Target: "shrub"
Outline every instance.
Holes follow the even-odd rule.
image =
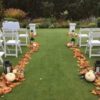
[[[40,28],[68,28],[69,26],[69,21],[63,20],[64,19],[59,19],[57,20],[56,18],[52,17],[48,18],[40,18],[34,19],[30,22],[36,23],[37,27]]]
[[[19,20],[25,17],[26,15],[26,14],[23,10],[11,8],[7,9],[4,11],[4,16],[10,18],[14,18]]]
[[[54,24],[55,28],[61,28],[61,24],[58,23],[60,22],[55,22]]]
[[[54,26],[57,28],[68,28],[69,26],[69,22],[65,20],[58,20],[58,21],[54,23]]]
[[[44,22],[42,23],[37,27],[42,28],[49,28],[50,24],[49,22]]]
[[[27,28],[29,23],[28,19],[23,19],[25,20],[20,21],[20,26],[24,28]]]
[[[3,21],[7,21],[5,20],[10,21],[17,21],[17,19],[13,18],[4,18]]]
[[[89,29],[90,28],[96,27],[96,23],[92,23],[94,22],[88,24]]]
[[[77,24],[77,28],[92,28],[97,26],[96,23],[97,22],[85,21],[78,21]]]
[[[98,17],[97,20],[97,27],[100,27],[100,17]]]
[[[43,23],[45,20],[45,18],[35,18],[37,19],[33,19],[32,22],[35,23]]]
[[[51,19],[49,18],[36,18],[38,19],[33,19],[32,22],[35,23],[36,23],[37,27],[40,28],[49,28],[51,24]]]

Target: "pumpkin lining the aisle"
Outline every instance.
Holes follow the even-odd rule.
[[[13,68],[11,73],[6,73],[8,74],[2,73],[2,74],[0,78],[0,95],[3,95],[8,93],[12,91],[13,88],[22,83],[20,82],[24,80],[25,80],[24,75],[24,71],[25,67],[29,62],[29,61],[31,58],[32,53],[39,50],[39,45],[40,47],[39,43],[35,42],[36,44],[36,45],[34,48],[32,44],[29,45],[28,48],[29,46],[29,51],[26,52],[22,58],[14,68]],[[13,77],[10,77],[11,76]]]
[[[78,64],[77,64],[79,66],[80,70],[79,70],[79,73],[82,78],[85,78],[85,74],[91,70],[94,71],[94,67],[90,66],[89,62],[86,60],[85,56],[82,54],[81,50],[78,47],[70,47],[71,50],[73,50],[74,57],[77,59],[77,62]],[[95,84],[96,87],[99,87],[100,88],[100,74],[95,74],[93,75],[93,79],[91,78],[91,80],[87,80],[87,81],[89,81]],[[92,90],[91,93],[92,93],[98,96],[100,96],[100,89],[98,89],[96,88]],[[83,62],[80,61],[83,60]],[[94,76],[94,75],[96,75]],[[86,79],[85,80],[86,80]]]
[[[93,70],[89,70],[89,71],[85,73],[85,79],[90,82],[93,82],[95,79],[96,78],[94,73]]]
[[[16,77],[14,73],[7,73],[5,76],[6,80],[12,82],[14,81]]]

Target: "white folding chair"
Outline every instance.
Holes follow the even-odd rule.
[[[2,31],[3,29],[3,35],[4,43],[4,47],[5,57],[8,56],[14,56],[18,57],[18,52],[19,50],[21,54],[22,52],[22,50],[21,49],[19,37],[18,30],[14,29],[4,29],[3,27]]]
[[[3,35],[1,29],[0,31],[0,45],[1,49],[0,50],[2,49],[3,50],[4,49],[3,44]]]
[[[100,28],[91,28],[91,32],[100,32]]]
[[[93,56],[100,56],[100,32],[90,32],[89,34],[89,38],[86,48],[85,52],[86,54],[88,50],[89,52],[89,57],[91,58]],[[88,49],[89,47],[89,51]],[[95,49],[95,47],[96,47],[96,48]]]
[[[3,62],[3,55],[6,54],[2,51],[0,51],[0,61],[3,65],[4,60]]]
[[[15,29],[19,31],[19,38],[21,42],[21,46],[26,46],[28,43],[28,36],[29,38],[28,33],[27,29],[24,29],[20,28],[20,23],[16,21],[17,22],[11,21],[5,21],[3,24],[3,28],[8,29]],[[24,39],[24,43],[23,41]]]
[[[29,25],[30,33],[32,30],[33,34],[34,35],[38,34],[36,32],[36,24],[30,23]]]
[[[78,37],[78,41],[80,48],[82,46],[86,46],[87,45],[88,35],[90,31],[90,29],[88,28],[80,28]]]
[[[29,38],[28,31],[26,28],[20,28],[19,33],[19,37],[21,42],[21,46],[25,46],[28,45]]]
[[[77,23],[69,23],[69,34],[73,32],[75,32],[76,24]]]

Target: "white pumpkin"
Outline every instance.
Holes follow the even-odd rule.
[[[7,73],[5,76],[5,78],[8,79],[6,80],[11,82],[14,81],[16,77],[14,73]]]
[[[85,79],[88,81],[93,82],[95,79],[96,78],[94,73],[93,70],[88,71],[85,75]]]

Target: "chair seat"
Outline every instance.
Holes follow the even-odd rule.
[[[20,34],[19,37],[28,37],[28,34]]]
[[[2,53],[0,50],[0,56],[1,58],[4,54],[3,50]]]
[[[94,45],[95,46],[100,46],[100,41],[98,40],[91,40],[90,42],[89,40],[89,45],[93,45],[92,46]]]
[[[0,40],[0,46],[3,46],[3,40]]]
[[[17,41],[13,40],[9,40],[5,43],[8,45],[15,45],[20,43],[20,40]]]
[[[0,43],[4,42],[2,41],[4,40],[0,40]]]
[[[4,35],[0,34],[0,38],[1,37]]]
[[[88,37],[88,35],[86,34],[79,34],[79,37]]]
[[[19,37],[21,41],[21,46],[27,46],[29,39],[28,30],[25,28],[20,28],[19,32],[22,34],[19,34]],[[22,38],[24,39],[21,39]]]
[[[2,57],[5,53],[2,51],[0,51],[0,61],[3,65],[3,58]]]

